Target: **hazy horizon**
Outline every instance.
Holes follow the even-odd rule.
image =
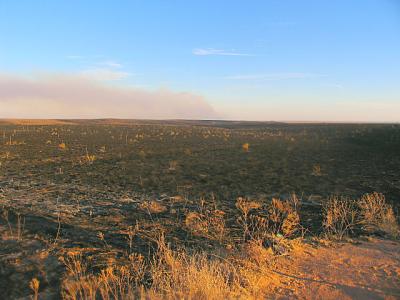
[[[172,4],[161,1],[122,1],[117,4],[72,1],[60,2],[45,1],[41,3],[3,1],[0,6],[0,119],[93,119],[106,118],[129,119],[173,119],[302,122],[379,123],[400,123],[400,5],[394,0],[343,1],[327,2],[288,1],[253,1],[246,3],[223,1],[216,3],[212,1],[193,2],[177,1]]]

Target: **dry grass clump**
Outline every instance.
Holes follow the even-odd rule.
[[[331,238],[342,239],[357,230],[363,230],[369,233],[383,233],[396,239],[400,234],[400,229],[398,224],[392,207],[386,202],[383,194],[375,192],[374,193],[366,194],[356,201],[346,198],[334,196],[330,198],[323,206],[323,228],[326,235]]]
[[[211,254],[201,253],[191,253],[184,249],[178,250],[172,250],[165,240],[164,235],[159,235],[157,242],[157,250],[152,259],[147,262],[140,254],[133,254],[129,256],[129,261],[123,265],[110,264],[97,274],[89,272],[88,264],[79,252],[70,252],[62,260],[66,266],[67,272],[62,282],[62,299],[110,300],[115,299],[264,299],[269,289],[270,276],[269,269],[275,255],[271,248],[264,248],[262,241],[251,240],[245,244],[244,251],[234,253],[226,258]]]
[[[158,201],[151,200],[149,201],[145,201],[140,204],[140,208],[147,211],[149,213],[162,213],[166,211],[167,209],[167,207]]]
[[[136,254],[129,255],[129,263],[121,266],[111,264],[101,271],[97,275],[88,272],[88,266],[82,257],[80,253],[72,253],[68,253],[66,257],[61,258],[67,268],[67,273],[62,283],[62,295],[63,299],[84,299],[91,300],[102,299],[106,300],[113,299],[132,299],[137,297],[143,289],[142,285],[144,281],[146,269],[143,256]]]
[[[38,299],[39,291],[40,281],[36,278],[34,278],[30,281],[29,286],[34,293],[34,294],[32,298],[33,300],[37,300]]]
[[[264,207],[261,203],[239,197],[236,203],[236,206],[242,213],[237,222],[243,227],[243,239],[246,240],[251,239],[256,240],[270,238],[273,236],[291,237],[301,229],[299,213],[300,200],[294,194],[290,198],[284,201],[274,198],[269,206]]]
[[[135,226],[128,226],[126,230],[122,232],[126,235],[126,239],[128,243],[129,249],[129,254],[133,253],[132,252],[134,238],[139,232],[140,231],[139,224],[137,221]]]
[[[392,237],[397,238],[400,234],[400,229],[397,223],[395,215],[392,206],[386,203],[384,195],[380,193],[375,192],[370,194],[366,194],[358,201],[358,205],[360,210],[360,223],[362,226],[362,228],[368,232],[382,232],[387,234]]]
[[[300,230],[300,217],[298,211],[300,202],[296,195],[293,194],[290,198],[284,201],[274,198],[270,207],[269,212],[270,226],[272,233],[277,234],[281,234],[286,237],[292,236]]]
[[[241,213],[241,217],[240,215],[237,219],[238,223],[241,225],[243,232],[243,240],[245,240],[249,238],[254,238],[251,228],[250,223],[251,223],[250,216],[251,218],[250,213],[251,211],[260,209],[262,206],[262,204],[256,201],[251,200],[247,198],[239,197],[236,202],[236,206],[239,210]]]
[[[224,240],[228,235],[228,231],[226,226],[225,217],[225,213],[214,206],[207,205],[203,199],[197,211],[191,211],[186,214],[185,221],[185,226],[192,234],[206,237],[220,241]]]
[[[249,240],[244,246],[244,253],[252,260],[258,265],[261,265],[267,262],[274,256],[274,252],[272,248],[268,248],[264,247],[263,242],[262,240]]]
[[[186,216],[185,221],[185,225],[193,234],[206,235],[208,234],[210,227],[210,226],[204,216],[196,212],[189,212]]]
[[[62,283],[62,295],[64,299],[84,299],[91,300],[102,299],[106,300],[113,299],[134,299],[138,298],[151,299],[226,299],[237,298],[240,293],[241,285],[235,268],[233,264],[218,258],[212,258],[202,253],[197,253],[190,255],[185,251],[173,251],[166,243],[163,235],[157,240],[157,251],[150,263],[145,263],[143,256],[137,254],[129,256],[130,263],[122,266],[108,266],[96,275],[87,271],[87,265],[83,260],[81,255],[76,253],[70,253],[63,260],[67,269],[67,274]],[[145,289],[146,284],[149,288]]]
[[[357,209],[356,202],[350,199],[336,196],[331,196],[328,200],[323,206],[323,223],[322,223],[325,234],[330,238],[336,238],[341,240],[347,236],[353,231],[357,224]]]
[[[286,200],[281,200],[274,197],[269,205],[262,205],[261,203],[253,201],[249,199],[239,198],[236,203],[236,207],[241,211],[241,215],[237,220],[241,226],[243,231],[243,240],[245,243],[245,249],[252,249],[249,253],[258,263],[271,253],[276,254],[283,254],[288,252],[291,248],[289,239],[295,237],[302,229],[300,222],[299,210],[300,206],[300,201],[294,193]]]
[[[9,212],[8,208],[3,208],[2,215],[1,213],[1,218],[7,223],[8,231],[4,237],[3,235],[3,238],[19,240],[19,241],[22,240],[24,234],[25,228],[25,217],[21,216],[21,214],[17,212],[12,212],[15,216],[16,220],[15,224],[13,227],[9,218]]]
[[[262,205],[260,202],[254,201],[248,198],[238,197],[236,203],[236,207],[240,210],[241,210],[244,215],[248,215],[251,210],[254,210],[258,209],[262,207]]]
[[[171,160],[173,161],[169,161],[169,166],[168,170],[170,171],[174,171],[176,170],[178,166],[178,162],[175,160]]]
[[[85,157],[84,157],[86,162],[89,164],[94,164],[92,163],[96,160],[96,156],[93,154],[89,154],[87,147],[86,147],[85,151],[86,149]]]
[[[152,286],[149,292],[159,296],[164,299],[231,299],[239,294],[240,283],[234,266],[226,261],[216,258],[211,258],[201,253],[190,255],[184,251],[172,251],[166,244],[162,237],[158,242],[158,251],[151,269]]]
[[[323,175],[321,170],[321,166],[318,164],[317,164],[313,166],[311,175],[316,176],[321,176]]]
[[[60,150],[66,150],[66,148],[67,148],[65,143],[63,142],[59,144],[58,147]]]

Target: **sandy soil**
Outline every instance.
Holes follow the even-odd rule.
[[[388,240],[374,239],[355,243],[347,243],[340,245],[334,244],[324,247],[301,246],[288,256],[278,260],[273,268],[274,274],[268,279],[274,286],[274,295],[271,294],[272,298],[283,299],[364,299],[400,299],[400,243]]]

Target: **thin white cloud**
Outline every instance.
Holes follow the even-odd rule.
[[[180,118],[189,119],[199,119],[216,118],[217,115],[214,110],[203,97],[185,92],[175,92],[165,88],[154,91],[133,87],[110,86],[98,81],[90,80],[80,76],[53,74],[38,76],[32,79],[8,74],[0,74],[0,118],[107,118],[111,117],[118,118],[127,118],[172,119]]]
[[[112,68],[121,68],[122,66],[122,64],[115,61],[109,60],[108,61],[104,61],[99,63],[101,65]]]
[[[123,66],[122,64],[114,60],[99,60],[97,59],[93,60],[93,58],[76,55],[70,55],[66,58],[76,61],[81,65],[84,63],[88,66],[82,70],[78,72],[78,75],[87,79],[95,80],[100,81],[116,81],[124,79],[132,75],[131,73],[126,71],[122,70]]]
[[[279,80],[300,79],[304,79],[313,78],[324,77],[327,75],[312,73],[293,72],[289,72],[287,73],[276,73],[256,74],[236,75],[223,77],[226,79],[233,80],[246,80],[267,81]]]
[[[79,75],[85,78],[100,81],[116,81],[124,79],[132,75],[131,73],[123,71],[117,71],[113,69],[103,68],[92,68],[94,69],[89,69],[81,71]]]
[[[233,51],[229,51],[220,49],[208,48],[196,48],[195,50],[194,48],[192,52],[194,55],[201,56],[217,55],[222,56],[251,56],[250,54],[240,53]]]
[[[83,60],[87,62],[91,62],[92,64],[99,65],[111,68],[120,68],[124,66],[120,63],[114,60],[108,59],[99,61],[99,58],[104,58],[104,55],[95,55],[91,57],[87,57],[79,55],[67,55],[66,58],[70,60],[82,61]]]

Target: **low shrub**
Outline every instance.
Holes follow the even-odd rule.
[[[360,224],[364,230],[370,233],[383,233],[395,238],[399,237],[400,233],[400,229],[397,223],[395,215],[392,207],[385,200],[384,195],[380,193],[374,192],[375,193],[366,194],[358,201],[358,205],[360,210]]]
[[[336,238],[341,240],[350,234],[355,228],[357,224],[357,207],[356,202],[352,200],[344,197],[333,196],[328,199],[328,201],[323,204],[323,222],[322,224],[324,231],[328,238]]]

